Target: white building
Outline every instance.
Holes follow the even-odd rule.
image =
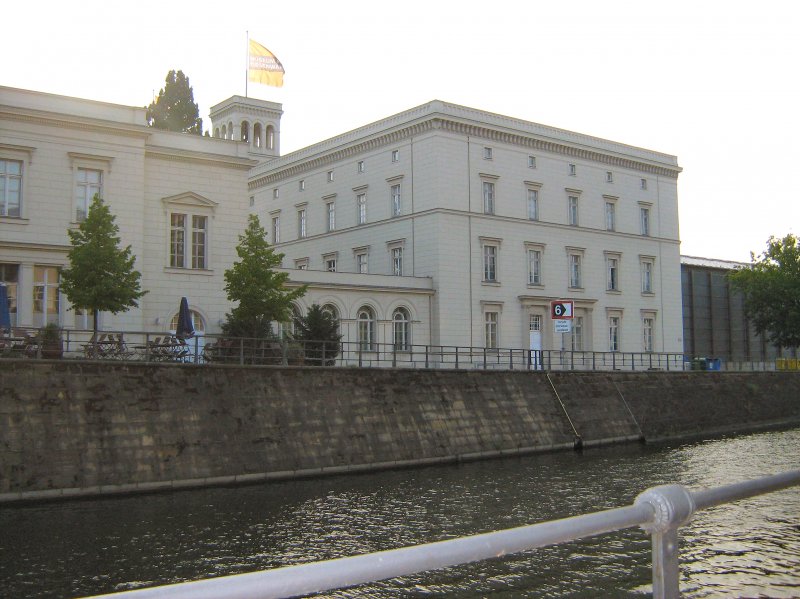
[[[181,296],[187,296],[199,327],[215,333],[228,310],[223,275],[236,258],[235,248],[249,212],[256,212],[281,253],[293,284],[309,284],[309,291],[296,307],[303,313],[312,302],[327,306],[341,318],[345,340],[360,340],[365,348],[378,343],[560,349],[681,352],[682,341],[676,157],[436,101],[280,157],[281,104],[234,96],[211,109],[213,139],[148,129],[144,109],[0,87],[0,279],[6,281],[15,304],[12,319],[17,326],[37,326],[53,320],[70,329],[87,327],[89,316],[75,313],[58,292],[58,270],[67,264],[68,228],[78,226],[95,191],[101,193],[118,220],[123,244],[131,244],[147,293],[137,309],[119,315],[101,314],[102,329],[169,331]],[[563,338],[554,333],[548,307],[553,299],[574,299],[576,308],[574,333]]]
[[[270,232],[270,241],[287,255],[283,266],[309,272],[336,271],[342,281],[354,281],[354,274],[430,278],[433,291],[429,330],[412,330],[413,342],[452,345],[482,347],[511,347],[613,351],[682,351],[682,334],[677,189],[678,168],[676,157],[438,101],[432,102],[262,164],[252,169],[249,184],[254,210]],[[555,335],[548,308],[553,299],[574,299],[576,310],[572,335]],[[391,321],[390,311],[363,313],[357,305],[347,315]]]

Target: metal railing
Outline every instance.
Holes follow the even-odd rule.
[[[181,343],[168,333],[131,331],[103,331],[95,335],[89,330],[63,329],[59,357],[78,359],[103,359],[169,362],[192,364],[217,363],[247,365],[308,365],[443,369],[577,371],[640,371],[653,370],[676,371],[697,369],[704,359],[692,359],[680,353],[571,351],[472,347],[448,345],[398,345],[386,343],[299,341],[288,339],[233,338],[217,334],[196,336]],[[53,357],[43,344],[37,341],[37,329],[15,328],[11,336],[0,336],[0,357]],[[790,370],[798,361],[724,362],[716,361],[720,370],[737,371]]]
[[[705,490],[691,491],[680,485],[667,485],[650,488],[639,495],[632,505],[548,522],[426,544],[300,565],[111,594],[100,596],[136,599],[180,597],[184,599],[274,599],[303,596],[502,556],[639,526],[652,536],[652,555],[653,597],[657,599],[680,597],[678,529],[690,520],[695,511],[775,491],[800,484],[800,469],[781,474]]]

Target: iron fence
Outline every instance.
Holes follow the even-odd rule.
[[[536,350],[512,348],[492,348],[444,345],[401,345],[385,343],[302,341],[285,338],[256,339],[252,338],[234,338],[222,335],[199,335],[187,340],[179,340],[171,333],[130,331],[100,331],[65,329],[61,331],[61,340],[55,351],[40,336],[38,329],[14,328],[9,336],[0,336],[0,357],[12,357],[142,361],[190,364],[228,364],[274,366],[279,365],[296,365],[444,369],[573,371],[625,371],[715,369],[740,371],[787,370],[781,362],[726,362],[692,359],[681,353]]]

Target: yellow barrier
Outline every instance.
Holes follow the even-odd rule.
[[[800,370],[800,360],[796,359],[786,358],[777,358],[776,361],[776,370]]]

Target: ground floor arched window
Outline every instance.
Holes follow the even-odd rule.
[[[363,306],[358,310],[357,317],[357,325],[359,349],[362,351],[375,351],[375,345],[376,321],[374,310],[368,306]]]
[[[398,307],[393,313],[392,321],[393,325],[394,350],[398,351],[409,351],[411,344],[410,316],[407,309],[403,307]]]

